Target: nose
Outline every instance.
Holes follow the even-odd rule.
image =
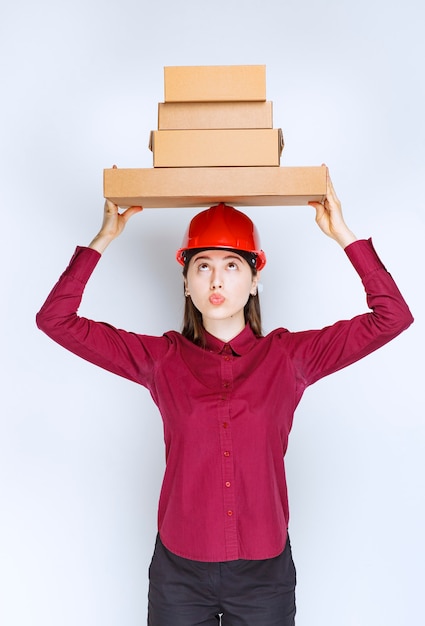
[[[212,290],[221,289],[222,287],[222,281],[220,276],[216,269],[212,275],[210,289]]]

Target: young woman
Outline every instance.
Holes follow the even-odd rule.
[[[283,460],[295,410],[307,386],[371,353],[406,329],[413,320],[406,303],[372,247],[371,241],[358,240],[345,224],[339,202],[329,180],[326,201],[314,204],[318,226],[342,247],[363,282],[371,311],[319,330],[292,333],[281,327],[263,337],[257,288],[259,272],[267,262],[254,225],[246,215],[222,203],[198,214],[191,222],[176,259],[182,264],[186,303],[183,333],[169,331],[159,338],[128,332],[77,315],[84,287],[105,249],[122,231],[128,221],[142,207],[131,207],[121,214],[113,203],[106,201],[102,228],[87,248],[79,247],[37,316],[38,327],[61,345],[91,362],[148,388],[163,418],[166,449],[166,468],[159,502],[158,535],[150,571],[149,626],[206,626],[216,624],[221,613],[223,626],[292,626],[295,618],[295,572],[287,530],[289,516],[284,464]]]

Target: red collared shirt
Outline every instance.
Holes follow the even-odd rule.
[[[410,325],[413,319],[394,282],[376,255],[370,241],[361,240],[348,246],[346,252],[364,283],[368,304],[372,311],[319,330],[292,333],[280,327],[261,339],[255,337],[249,325],[231,342],[225,343],[208,334],[205,349],[195,345],[174,330],[157,337],[132,333],[81,317],[77,313],[85,285],[100,258],[96,251],[78,247],[70,263],[36,317],[39,327],[60,344],[89,361],[148,388],[163,418],[166,450],[166,468],[159,502],[158,527],[163,544],[178,556],[201,561],[222,561],[238,559],[263,559],[277,556],[285,546],[289,514],[284,459],[295,410],[306,387],[319,379],[356,361],[389,341]]]

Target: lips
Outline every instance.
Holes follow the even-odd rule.
[[[215,293],[209,297],[209,299],[210,303],[214,305],[219,305],[223,303],[225,299],[221,294]]]

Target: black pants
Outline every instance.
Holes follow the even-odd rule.
[[[255,561],[242,560],[214,563],[207,563],[185,559],[175,555],[165,548],[158,537],[150,569],[148,626],[217,626],[221,616],[221,626],[295,626],[295,594],[296,574],[289,539],[282,554],[275,558]]]

